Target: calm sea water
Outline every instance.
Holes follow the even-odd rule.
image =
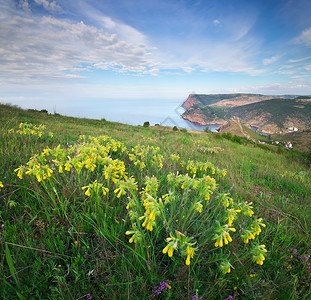
[[[113,121],[131,125],[143,125],[144,122],[149,121],[151,125],[160,124],[164,126],[175,126],[183,128],[203,131],[207,126],[211,131],[215,131],[221,125],[213,125],[203,126],[189,122],[181,118],[181,114],[185,111],[181,106],[184,100],[176,99],[175,100],[169,99],[136,100],[130,99],[127,100],[105,99],[103,100],[92,100],[84,101],[80,100],[76,101],[64,101],[60,100],[51,102],[43,102],[23,103],[25,102],[14,103],[25,109],[31,108],[36,109],[46,109],[51,113],[57,112],[63,115],[77,117],[96,119],[100,119],[104,118],[109,121]]]

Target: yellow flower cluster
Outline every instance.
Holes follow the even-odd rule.
[[[42,137],[43,133],[46,129],[46,126],[42,124],[38,126],[25,122],[27,123],[20,123],[19,125],[19,129],[15,131],[12,129],[8,130],[8,133],[11,134],[15,134],[31,136],[33,135],[34,136]],[[53,133],[51,132],[50,132],[47,134],[51,137],[53,137]]]
[[[170,238],[165,238],[168,243],[164,249],[162,250],[163,254],[167,253],[169,257],[173,257],[173,252],[178,249],[178,246],[180,248],[180,252],[185,256],[187,256],[186,259],[185,263],[186,265],[190,265],[190,259],[192,259],[197,248],[193,246],[197,243],[193,242],[193,243],[190,242],[191,238],[186,237],[185,235],[180,232],[176,231],[176,237],[172,236],[168,237]]]
[[[99,194],[100,191],[100,189],[105,197],[109,191],[109,189],[105,187],[104,187],[102,183],[98,183],[96,179],[93,183],[91,183],[87,186],[82,187],[82,190],[86,189],[85,193],[86,194],[84,195],[91,196],[91,192],[98,194]]]
[[[39,183],[43,180],[47,179],[52,176],[53,171],[50,166],[46,163],[46,158],[45,160],[43,156],[37,155],[33,155],[27,163],[27,166],[21,166],[13,171],[18,172],[17,175],[21,180],[23,178],[23,174],[25,171],[25,174],[30,175],[35,175]]]
[[[126,231],[126,233],[124,234],[128,235],[132,235],[130,239],[129,238],[129,243],[130,243],[134,242],[135,244],[139,241],[141,240],[142,236],[141,232],[138,230],[133,230],[131,231]]]
[[[252,202],[246,202],[248,201],[241,203],[239,203],[239,207],[242,213],[243,214],[247,216],[252,217],[254,213],[253,209],[252,211],[253,205],[252,207]]]
[[[263,255],[268,251],[265,249],[265,245],[256,245],[252,250],[251,252],[253,256],[252,258],[254,262],[255,262],[260,265],[263,265],[263,261],[265,260],[265,256]]]
[[[134,164],[135,165],[139,165],[141,170],[143,170],[146,166],[150,164],[151,166],[155,165],[157,167],[161,169],[163,166],[164,157],[158,152],[160,152],[160,148],[158,147],[142,145],[139,144],[131,149],[132,153],[129,153],[129,158]]]
[[[171,162],[172,161],[176,161],[176,162],[180,160],[180,158],[179,154],[171,154],[170,157]]]
[[[181,188],[181,189],[188,190],[190,189],[199,191],[200,195],[206,200],[210,200],[210,195],[212,195],[216,189],[216,182],[214,178],[212,178],[208,175],[202,178],[191,177],[187,174],[185,175],[177,174],[175,175],[171,173],[167,175],[167,177],[168,183],[173,187],[171,188],[175,188],[178,186],[182,187]]]
[[[227,226],[229,225],[220,226],[219,221],[218,224],[218,228],[216,229],[216,233],[214,239],[215,241],[216,239],[215,246],[216,247],[223,247],[223,243],[227,244],[226,245],[230,242],[232,242],[232,239],[230,235],[229,231],[235,232],[236,230],[237,229]]]
[[[145,225],[147,230],[152,231],[154,226],[156,225],[156,224],[155,220],[157,216],[161,214],[161,212],[163,209],[163,203],[161,199],[157,200],[156,197],[157,197],[158,183],[157,179],[154,177],[146,177],[145,182],[146,186],[144,190],[144,191],[141,192],[142,196],[141,196],[145,210],[144,216],[140,216],[139,220],[143,220],[144,219],[142,226],[145,227]]]
[[[244,243],[248,243],[250,239],[255,239],[256,235],[259,235],[262,230],[261,229],[261,225],[262,227],[266,227],[267,226],[263,223],[262,222],[262,218],[258,218],[260,219],[255,219],[251,224],[249,229],[245,229],[241,235],[242,240],[243,238]]]
[[[216,175],[220,177],[222,177],[226,176],[227,172],[225,169],[222,169],[222,170],[216,167],[210,162],[208,161],[204,162],[189,160],[187,162],[183,161],[180,162],[181,166],[183,167],[192,174],[196,174],[198,172],[205,174],[208,170],[211,174],[212,175]]]
[[[195,144],[196,147],[199,152],[213,154],[213,153],[218,154],[220,152],[225,151],[222,148],[218,147],[211,147],[209,143],[205,141],[199,140],[200,141],[196,141]]]
[[[237,215],[242,211],[239,209],[231,208],[227,208],[226,210],[228,217],[228,222],[229,226],[232,226],[234,219],[236,219]]]
[[[36,176],[38,182],[39,182],[52,176],[53,169],[58,168],[59,173],[63,173],[63,171],[72,172],[73,168],[79,176],[83,169],[93,172],[97,168],[103,169],[103,174],[105,178],[111,180],[115,183],[120,180],[127,179],[124,162],[118,159],[111,159],[110,154],[118,151],[122,152],[126,149],[123,144],[105,136],[97,138],[93,137],[82,137],[86,142],[65,149],[58,146],[53,149],[46,148],[40,155],[34,155],[29,161],[26,166],[21,166],[15,170],[19,178],[22,179],[23,173]]]
[[[223,260],[225,261],[222,261],[220,265],[220,269],[224,274],[229,273],[231,272],[231,268],[232,266],[228,260]]]
[[[296,180],[301,182],[302,183],[307,182],[308,180],[307,175],[309,174],[305,171],[295,172],[291,172],[287,171],[283,174],[282,175],[282,179],[283,177],[292,178]]]
[[[3,189],[4,186],[1,180],[0,183],[0,192],[2,187]]]

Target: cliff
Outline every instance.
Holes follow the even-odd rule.
[[[307,130],[311,128],[311,97],[299,97],[293,98],[293,96],[271,96],[255,94],[211,94],[207,95],[201,94],[191,94],[182,105],[186,110],[182,115],[183,118],[191,122],[197,123],[201,125],[216,124],[224,124],[233,117],[238,117],[242,123],[258,127],[260,131],[267,133],[286,132],[286,128],[290,126],[296,127],[300,130]]]

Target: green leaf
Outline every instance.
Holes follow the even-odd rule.
[[[18,292],[16,292],[19,299],[22,300],[26,300],[26,299],[23,295]]]
[[[6,254],[6,258],[10,271],[10,272],[16,283],[19,289],[20,289],[20,285],[18,280],[16,274],[13,262],[12,257],[9,250],[8,244],[6,244],[6,251],[5,249]]]

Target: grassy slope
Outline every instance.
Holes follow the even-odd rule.
[[[284,122],[288,116],[289,118],[296,120],[301,120],[307,124],[311,122],[311,102],[303,103],[304,109],[300,108],[301,104],[300,100],[290,99],[274,99],[246,105],[238,107],[232,109],[232,113],[237,116],[240,116],[244,121],[245,116],[250,117],[250,120],[247,120],[247,122],[251,121],[252,115],[254,111],[256,115],[264,114],[267,121],[267,123],[273,123],[277,124],[280,128],[284,128]]]
[[[273,135],[272,139],[281,141],[285,143],[289,141],[289,140],[292,142],[293,146],[302,151],[307,152],[311,152],[311,130],[305,130],[307,131],[290,133],[283,135]]]
[[[95,299],[112,299],[127,298],[147,299],[152,293],[152,288],[161,281],[168,279],[173,281],[171,290],[162,292],[166,299],[182,299],[191,298],[197,289],[204,299],[223,299],[237,291],[243,299],[296,299],[310,295],[310,272],[306,262],[297,256],[309,255],[311,241],[310,171],[296,152],[279,153],[265,150],[255,145],[246,143],[242,145],[223,138],[218,134],[193,134],[159,128],[144,128],[103,121],[72,118],[36,112],[25,111],[0,104],[0,119],[2,127],[0,142],[0,180],[4,185],[0,194],[1,209],[0,222],[4,225],[0,232],[1,278],[2,283],[0,293],[4,299],[11,299],[20,293],[27,298],[76,299],[91,293]],[[27,191],[38,189],[38,183],[31,182],[26,187],[17,177],[13,170],[28,161],[31,156],[47,147],[53,148],[60,144],[64,147],[75,144],[79,134],[99,136],[108,135],[122,142],[129,148],[141,143],[159,146],[165,157],[177,152],[184,160],[204,161],[208,160],[218,167],[228,169],[228,174],[224,179],[219,181],[219,191],[230,191],[233,198],[243,201],[254,201],[256,214],[263,217],[267,226],[262,233],[261,240],[270,252],[263,266],[241,266],[228,275],[219,275],[211,264],[206,267],[203,262],[198,262],[195,268],[187,268],[175,261],[173,265],[164,258],[157,268],[152,269],[131,263],[135,261],[131,251],[132,247],[124,236],[124,232],[129,229],[128,224],[122,225],[122,217],[126,219],[124,204],[120,203],[118,207],[110,209],[116,213],[121,224],[110,228],[111,236],[101,235],[90,227],[88,222],[84,223],[79,214],[73,211],[67,218],[61,219],[55,214],[47,215]],[[11,128],[17,129],[19,122],[44,123],[55,136],[31,143],[26,137],[13,139],[7,135],[1,135]],[[197,140],[203,140],[213,146],[221,147],[225,150],[215,155],[198,152],[194,145]],[[85,235],[83,248],[73,247],[73,242],[80,230]],[[123,234],[114,239],[111,229],[120,227]],[[64,195],[74,186],[58,190]],[[5,242],[9,243],[10,255],[6,249]],[[14,266],[8,263],[11,255]],[[298,172],[301,177],[293,178]],[[139,180],[139,171],[135,176]]]
[[[275,124],[281,129],[286,127],[284,123],[288,117],[295,123],[299,122],[297,126],[306,127],[310,126],[311,122],[311,102],[302,102],[304,97],[302,97],[295,99],[288,99],[278,98],[231,108],[209,106],[224,99],[239,98],[240,94],[236,94],[202,95],[192,95],[197,101],[199,103],[184,113],[185,116],[193,114],[201,114],[206,122],[210,121],[214,121],[214,119],[228,120],[233,116],[239,116],[244,123],[251,123],[256,117],[261,116],[264,124]],[[256,96],[251,94],[250,94],[250,96]],[[304,108],[301,108],[303,104]]]
[[[264,136],[259,134],[253,130],[244,125],[245,124],[240,123],[240,127],[238,122],[234,120],[230,120],[229,122],[229,126],[223,129],[221,132],[222,133],[228,132],[232,134],[232,135],[236,135],[242,137],[249,137],[254,140],[267,141],[267,138]]]

